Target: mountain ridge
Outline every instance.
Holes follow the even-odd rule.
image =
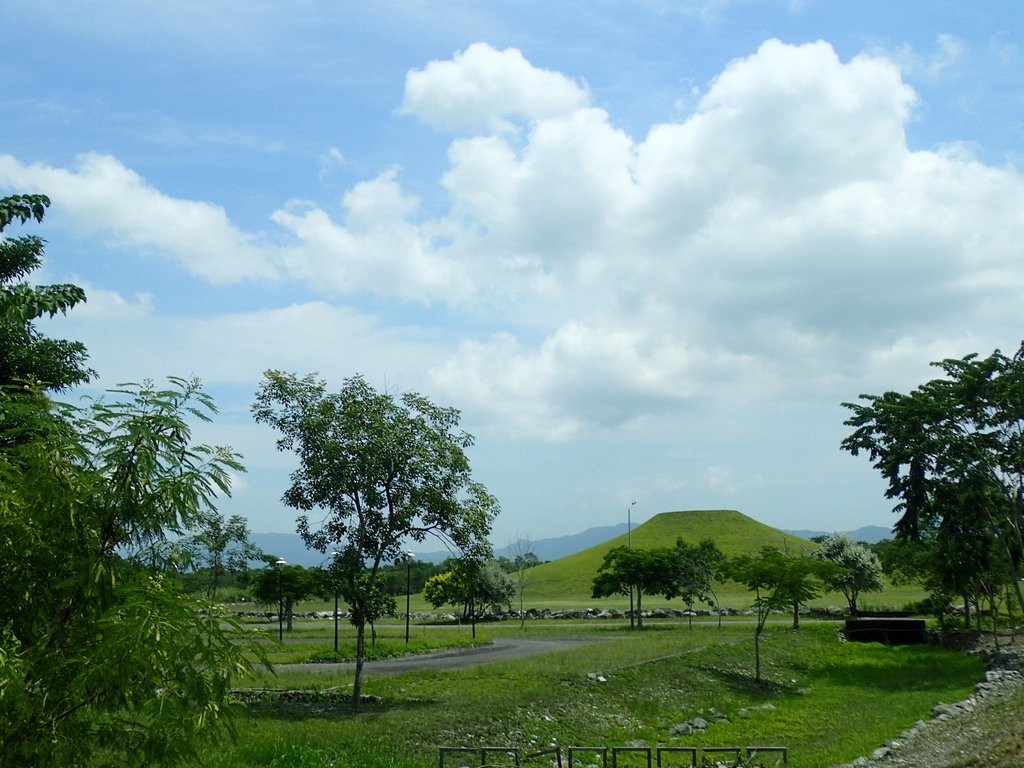
[[[578,533],[529,541],[531,551],[543,562],[556,560],[573,555],[629,533],[626,522],[613,525],[590,527]],[[290,563],[311,567],[317,566],[327,559],[322,553],[307,549],[298,534],[267,532],[269,533],[250,533],[250,541],[266,553],[285,560]],[[880,526],[865,526],[847,532],[854,540],[872,543],[892,537],[890,529]],[[452,555],[447,550],[416,553],[416,559],[424,562],[439,563]],[[806,540],[840,531],[832,531],[777,529],[784,533]],[[495,556],[515,557],[516,542],[494,549]],[[632,530],[636,530],[644,523],[635,523]]]

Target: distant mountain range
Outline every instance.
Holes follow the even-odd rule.
[[[553,561],[582,551],[627,533],[627,524],[621,523],[616,525],[592,527],[576,534],[530,541],[530,550],[542,561]],[[298,534],[280,533],[254,533],[249,536],[252,543],[268,554],[283,559],[292,564],[314,567],[326,561],[328,557],[320,553],[307,549]],[[879,526],[867,526],[846,532],[856,541],[872,543],[893,537],[890,529]],[[424,562],[439,563],[451,555],[447,550],[426,552],[416,552],[416,559]],[[784,530],[789,534],[805,539],[826,535],[832,532],[808,530]],[[494,549],[495,556],[514,557],[516,544]]]

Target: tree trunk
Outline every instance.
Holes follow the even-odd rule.
[[[792,625],[792,630],[799,630],[800,626],[799,609],[799,603],[793,602],[792,618],[793,616]]]
[[[286,598],[285,603],[285,608],[287,629],[290,633],[293,629],[293,612],[294,600],[291,598]]]
[[[757,683],[761,683],[761,664],[760,641],[761,628],[757,627],[755,630],[755,679]]]
[[[356,651],[355,674],[352,699],[352,708],[354,712],[360,710],[362,691],[362,676],[365,652],[365,622],[360,620],[357,624]]]

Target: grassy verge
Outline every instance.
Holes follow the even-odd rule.
[[[808,625],[799,634],[775,627],[764,635],[764,685],[754,683],[752,628],[727,623],[723,628],[671,626],[634,634],[611,626],[593,629],[615,639],[567,651],[451,672],[412,672],[392,677],[368,676],[365,692],[381,698],[356,716],[339,704],[298,705],[270,704],[240,708],[238,741],[215,749],[208,763],[215,768],[257,766],[420,768],[437,765],[437,746],[513,745],[526,749],[556,744],[622,745],[638,739],[653,745],[781,744],[791,748],[790,766],[821,768],[865,754],[927,714],[935,702],[963,699],[982,675],[982,661],[953,652],[921,646],[892,647],[838,642],[834,625]],[[253,686],[347,690],[352,683],[350,674],[314,674],[303,671],[253,680]],[[671,727],[699,715],[711,723],[706,732],[686,737],[671,736]],[[579,627],[564,631],[579,636]],[[504,635],[516,628],[501,626]]]

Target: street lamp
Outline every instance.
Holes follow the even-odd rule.
[[[279,558],[275,563],[277,567],[278,571],[279,601],[279,609],[278,613],[279,619],[279,642],[283,644],[283,618],[284,608],[283,579],[282,574],[283,566],[287,564],[283,558]]]
[[[411,565],[412,559],[416,554],[410,551],[405,552],[407,568],[407,597],[406,614],[405,641],[408,645],[410,636],[410,609],[411,587]]]
[[[630,587],[629,591],[630,603],[630,619],[631,629],[633,629],[635,620],[634,613],[634,587],[632,581],[632,573],[630,579]],[[635,499],[627,508],[627,541],[628,549],[631,549],[631,509],[636,503]]]
[[[339,613],[339,592],[337,566],[337,559],[340,554],[337,550],[332,552],[333,559],[332,564],[332,582],[334,598],[334,612],[333,616],[334,622],[334,651],[336,655],[338,651],[339,627],[338,629]]]

